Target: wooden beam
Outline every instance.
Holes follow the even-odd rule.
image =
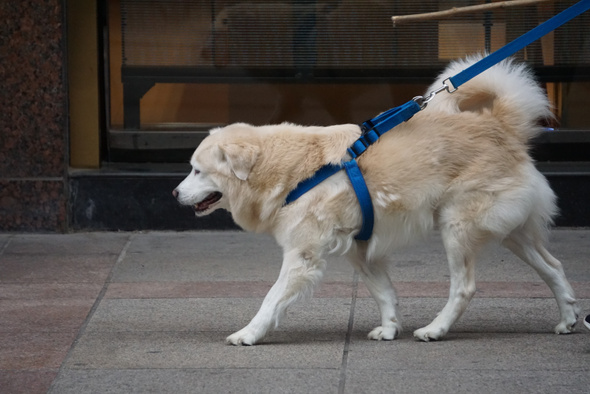
[[[553,0],[512,0],[510,1],[504,1],[478,5],[461,7],[454,7],[450,9],[436,12],[395,16],[392,17],[392,19],[394,26],[409,22],[435,19],[438,20],[451,18],[455,16],[468,13],[483,12],[498,8],[505,8],[519,6],[523,6],[542,2],[551,1]]]

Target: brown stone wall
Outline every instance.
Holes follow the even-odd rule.
[[[0,231],[65,231],[67,222],[66,212],[67,124],[66,86],[64,80],[65,55],[64,18],[63,0],[40,0],[36,1],[0,1],[0,206]]]

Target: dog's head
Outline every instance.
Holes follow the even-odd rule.
[[[237,123],[221,128],[212,130],[195,151],[191,159],[192,172],[174,189],[173,194],[181,204],[193,206],[197,216],[204,216],[220,208],[230,211],[235,222],[243,228],[252,231],[264,231],[273,226],[273,219],[283,206],[287,195],[301,181],[313,175],[318,168],[327,163],[339,163],[346,151],[346,147],[361,133],[357,125],[343,125],[327,127],[305,127],[284,123],[279,125],[261,126],[257,127],[241,123]]]
[[[204,216],[220,208],[230,211],[232,195],[240,191],[242,184],[247,182],[252,169],[260,153],[260,147],[256,142],[255,136],[244,136],[248,138],[229,138],[232,130],[213,129],[211,133],[199,146],[194,153],[190,162],[192,169],[186,178],[178,186],[172,193],[182,205],[192,205],[197,216]],[[241,126],[235,124],[236,128]]]

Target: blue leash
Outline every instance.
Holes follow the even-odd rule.
[[[538,26],[501,48],[454,76],[448,79],[452,84],[455,89],[495,64],[512,55],[521,49],[576,17],[590,9],[590,0],[582,0]]]
[[[365,121],[361,125],[362,136],[347,149],[352,159],[337,165],[329,164],[322,167],[311,177],[299,183],[295,189],[290,192],[286,198],[285,205],[289,204],[331,176],[344,168],[350,180],[360,205],[362,214],[362,226],[355,239],[365,241],[371,237],[374,223],[374,212],[369,191],[361,171],[355,159],[367,150],[369,146],[378,140],[381,135],[408,120],[415,114],[425,108],[435,95],[445,90],[450,93],[454,92],[461,85],[545,35],[579,15],[590,9],[590,0],[582,0],[484,58],[454,76],[443,81],[443,86],[431,92],[427,97],[419,96],[402,105],[389,110],[372,119]]]

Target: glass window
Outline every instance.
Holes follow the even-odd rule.
[[[286,0],[282,1],[262,0],[108,0],[108,144],[110,160],[171,160],[169,153],[195,147],[211,127],[241,121],[257,124],[290,122],[325,125],[349,122],[358,123],[424,92],[425,88],[450,60],[476,52],[495,50],[567,7],[575,1],[559,1],[470,13],[447,18],[417,20],[393,26],[391,16],[423,13],[482,3],[487,1],[413,0]],[[548,96],[554,104],[557,123],[548,125],[562,132],[590,130],[590,118],[586,115],[590,104],[590,13],[586,13],[518,53],[517,58],[530,64],[546,87]],[[589,134],[577,132],[576,138],[590,142]]]

